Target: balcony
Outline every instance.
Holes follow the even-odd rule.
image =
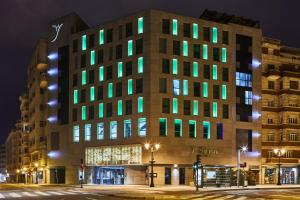
[[[276,80],[280,78],[281,74],[281,72],[279,70],[275,69],[268,69],[264,72],[263,73],[264,77],[265,76],[270,80]]]
[[[299,163],[299,159],[297,158],[281,158],[281,163],[284,164],[286,163],[287,164]],[[275,158],[264,158],[262,159],[263,163],[272,163],[277,164],[278,162],[278,158],[274,157]]]

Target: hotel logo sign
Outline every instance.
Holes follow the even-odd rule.
[[[63,25],[64,24],[59,24],[55,25],[52,25],[52,27],[54,30],[54,37],[51,41],[52,43],[56,41],[58,37],[60,31]]]

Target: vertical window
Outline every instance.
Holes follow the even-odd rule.
[[[124,138],[129,138],[131,135],[131,131],[132,133],[131,129],[132,131],[131,124],[131,120],[124,120]]]
[[[175,131],[174,129],[175,135],[175,137],[182,137],[182,120],[180,119],[174,119],[174,127]]]
[[[203,82],[203,97],[207,98],[208,96],[208,83],[207,82]]]
[[[141,138],[142,137],[146,136],[146,130],[147,132],[146,127],[146,118],[139,118],[138,121],[138,134]]]
[[[138,113],[142,113],[143,111],[143,97],[138,97]]]
[[[217,138],[218,140],[222,140],[224,136],[223,129],[223,124],[221,123],[217,123]]]
[[[143,17],[139,17],[141,18],[138,18],[138,34],[142,34],[143,32]]]
[[[210,122],[206,121],[203,121],[203,135],[204,139],[210,139]]]
[[[102,28],[99,32],[99,44],[102,45],[104,44],[104,31]]]
[[[110,124],[110,139],[116,139],[117,137],[117,122],[115,121],[111,121]]]
[[[104,79],[104,68],[105,67],[101,66],[99,68],[99,81],[103,81]]]
[[[218,107],[217,102],[213,102],[213,106],[212,104],[213,108],[213,112],[212,116],[216,118],[217,116],[218,111]]]
[[[86,120],[86,106],[82,106],[81,111],[82,117],[81,118],[82,120]]]
[[[193,62],[193,77],[198,77],[198,62]]]
[[[82,85],[85,85],[86,83],[86,70],[83,70],[82,73]]]
[[[178,73],[178,60],[175,58],[173,58],[172,63],[172,73],[175,75],[179,74]]]
[[[78,91],[76,88],[73,92],[73,103],[76,104],[78,103]]]
[[[103,103],[99,103],[99,118],[103,118],[104,116],[104,104]]]
[[[196,121],[194,120],[189,120],[189,137],[192,138],[196,138]]]
[[[90,89],[90,100],[92,103],[95,99],[95,90],[94,86],[91,86]]]
[[[198,39],[198,24],[194,23],[193,24],[193,37],[194,39]]]
[[[173,105],[172,106],[173,114],[177,114],[178,112],[178,99],[177,98],[173,98]]]
[[[227,57],[226,52],[226,48],[222,48],[222,63],[226,63]]]
[[[248,105],[252,105],[252,91],[245,91],[245,104]]]
[[[172,22],[172,34],[177,36],[178,34],[178,23],[177,19],[173,19]]]
[[[112,98],[113,96],[113,83],[108,83],[108,98]]]
[[[131,56],[132,56],[133,52],[133,42],[134,41],[130,40],[128,42],[128,57]]]
[[[143,65],[144,61],[143,57],[139,57],[138,60],[138,73],[143,73]]]
[[[217,80],[217,73],[218,73],[217,69],[217,65],[215,64],[213,64],[213,70],[212,68],[213,72],[212,71],[213,75],[213,80]]]
[[[86,50],[87,46],[87,37],[88,36],[84,35],[82,37],[82,50]]]
[[[213,38],[212,41],[213,43],[217,43],[218,41],[218,31],[216,27],[213,27],[212,30],[212,34]]]
[[[176,95],[180,95],[180,80],[176,79],[174,80],[173,81],[173,94]]]
[[[121,116],[123,112],[122,113],[123,108],[122,110],[123,107],[122,104],[122,100],[118,100],[118,116]]]
[[[160,118],[159,121],[159,132],[160,136],[167,136],[167,119],[165,118]]]
[[[127,83],[127,87],[128,95],[132,95],[133,91],[132,84],[132,79],[128,79]]]
[[[188,80],[183,80],[183,95],[186,95],[184,96],[188,95]]]
[[[227,99],[227,87],[224,83],[222,86],[222,99],[225,100]]]
[[[188,41],[183,41],[183,56],[188,56]]]
[[[205,61],[206,60],[208,59],[208,48],[207,44],[203,44],[202,57]]]
[[[118,62],[118,78],[122,77],[123,75],[123,63],[122,62]]]
[[[91,141],[91,124],[85,124],[85,141]]]
[[[97,126],[97,140],[103,140],[104,138],[104,123],[98,123]]]
[[[197,116],[198,114],[198,100],[194,100],[193,103],[193,115]]]
[[[78,125],[74,125],[76,126],[73,126],[73,142],[79,142],[80,136],[80,130]]]
[[[95,50],[92,50],[90,53],[90,65],[94,65],[95,63]]]

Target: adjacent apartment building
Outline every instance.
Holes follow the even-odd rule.
[[[279,39],[264,38],[262,46],[262,57],[263,61],[262,72],[262,153],[262,165],[263,183],[270,184],[277,183],[278,167],[279,158],[274,153],[273,149],[284,149],[285,151],[281,159],[281,182],[284,184],[299,184],[299,168],[300,148],[299,144],[300,124],[300,66],[300,49],[284,46]]]

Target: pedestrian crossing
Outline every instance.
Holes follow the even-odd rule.
[[[25,197],[33,197],[58,196],[69,195],[73,195],[90,194],[87,192],[75,190],[69,190],[61,191],[63,190],[55,191],[46,190],[40,191],[33,190],[31,191],[26,191],[24,192],[20,191],[8,192],[4,192],[0,193],[0,199],[3,199],[10,198],[17,199],[15,198],[21,199]]]
[[[253,199],[253,197],[248,197],[239,195],[223,194],[205,194],[201,195],[195,196],[193,198],[189,198],[187,199],[196,200],[242,200]],[[264,200],[264,198],[261,198],[261,200]]]

